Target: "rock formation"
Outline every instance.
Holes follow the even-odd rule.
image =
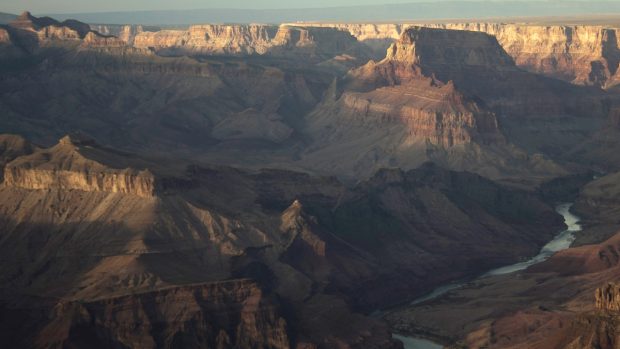
[[[94,191],[117,193],[123,193],[141,196],[154,196],[156,184],[154,176],[147,170],[128,169],[116,169],[90,159],[83,155],[83,152],[90,153],[91,156],[101,152],[97,145],[88,141],[78,140],[74,137],[66,136],[60,140],[59,144],[52,148],[38,151],[10,162],[6,166],[4,170],[4,186],[38,190],[71,190]],[[127,162],[127,160],[114,158],[108,158],[104,160],[113,166]]]
[[[176,30],[144,31],[136,33],[133,39],[133,45],[138,48],[150,48],[162,55],[251,55],[296,56],[308,55],[307,59],[314,57],[326,59],[345,53],[353,54],[365,59],[365,52],[358,44],[355,38],[345,32],[328,28],[308,28],[284,25],[280,26],[258,25],[249,25],[198,25],[190,26],[188,30]]]
[[[31,138],[39,147],[18,136],[0,136],[0,328],[0,343],[9,347],[89,347],[102,343],[109,347],[370,348],[400,349],[383,320],[363,315],[423,295],[438,286],[534,255],[564,225],[535,187],[546,179],[588,168],[620,169],[617,132],[619,100],[613,87],[617,57],[613,30],[602,27],[550,27],[489,24],[410,25],[193,25],[186,30],[123,26],[90,26],[74,21],[61,22],[24,13],[10,25],[0,27],[0,128]],[[414,310],[437,328],[446,326],[468,344],[546,345],[607,348],[613,336],[616,286],[600,288],[598,312],[591,298],[595,288],[613,279],[620,261],[620,238],[608,235],[617,224],[617,172],[585,185],[575,206],[589,220],[609,224],[594,245],[567,250],[515,280],[490,289],[479,283],[466,295],[491,294],[456,309],[446,302],[439,315],[450,314],[459,321],[437,320],[434,307]],[[372,54],[361,42],[384,51],[377,61],[367,61]],[[509,300],[492,294],[511,289]],[[597,138],[608,125],[607,138]],[[542,294],[552,299],[537,304]]]
[[[498,88],[496,81],[507,75],[520,76],[521,72],[491,36],[481,33],[415,27],[407,30],[399,41],[390,47],[385,58],[377,63],[372,61],[361,67],[350,71],[340,85],[336,84],[321,105],[307,117],[308,125],[306,130],[317,144],[310,147],[305,159],[316,168],[332,154],[340,154],[347,149],[355,149],[355,153],[339,161],[336,168],[330,163],[330,168],[358,175],[364,175],[382,166],[415,167],[428,160],[436,161],[447,167],[475,171],[494,178],[502,177],[508,169],[502,166],[491,169],[489,164],[500,158],[511,158],[511,162],[532,169],[560,173],[561,169],[540,157],[532,160],[520,150],[508,144],[499,127],[498,116],[491,108],[496,100],[490,94]],[[506,113],[506,108],[497,108],[498,112]],[[478,166],[481,162],[485,162],[484,169]]]
[[[67,20],[63,22],[59,22],[49,17],[43,17],[39,18],[32,16],[29,12],[25,12],[10,23],[11,27],[21,30],[35,33],[39,41],[52,41],[56,40],[63,41],[81,40],[90,31],[90,27],[86,24],[73,20]]]
[[[495,36],[502,47],[515,61],[518,66],[527,70],[578,84],[601,86],[611,86],[615,84],[620,58],[620,51],[618,47],[618,29],[598,26],[546,26],[527,24],[480,23],[416,24],[328,24],[303,23],[308,26],[333,27],[350,33],[361,41],[378,50],[384,49],[399,38],[406,29],[412,26],[423,26],[454,30],[462,30],[482,32]]]
[[[0,27],[0,44],[5,45],[12,44],[11,38],[9,33],[7,29]]]
[[[58,303],[52,311],[51,321],[40,330],[39,335],[33,340],[36,345],[60,343],[64,346],[96,346],[104,343],[135,348],[173,348],[179,346],[201,348],[266,348],[283,349],[290,348],[290,340],[287,333],[287,324],[273,300],[265,296],[257,284],[249,280],[233,280],[220,282],[170,288],[133,295],[122,296],[86,302],[67,301]]]
[[[595,295],[596,308],[601,310],[614,311],[620,311],[620,287],[616,284],[612,283],[608,283],[608,284],[596,290]]]
[[[113,36],[109,36],[103,35],[97,32],[91,31],[84,36],[82,46],[87,47],[101,47],[105,48],[122,47],[126,46],[126,42],[119,38]]]
[[[100,33],[104,35],[113,36],[117,37],[124,42],[129,45],[133,45],[136,35],[145,31],[156,32],[161,30],[161,28],[157,27],[137,25],[95,25],[91,24],[91,29]]]
[[[359,314],[420,293],[449,278],[510,261],[536,250],[560,224],[552,210],[531,193],[505,188],[477,175],[447,171],[431,164],[414,171],[385,170],[350,190],[337,180],[281,170],[266,170],[250,173],[226,167],[205,167],[160,159],[148,159],[100,146],[85,136],[69,136],[50,148],[36,149],[16,137],[4,137],[5,178],[0,190],[0,252],[9,263],[0,264],[0,283],[11,286],[0,293],[1,312],[16,315],[1,325],[15,330],[1,333],[3,343],[21,347],[47,346],[56,343],[85,346],[96,342],[165,347],[180,345],[276,348],[298,345],[347,343],[350,347],[399,348],[383,323]],[[464,268],[456,267],[443,255],[464,247],[473,253],[460,255]],[[511,244],[510,254],[497,248],[498,244]],[[529,217],[518,221],[512,211]],[[41,311],[51,315],[43,319],[37,316]]]

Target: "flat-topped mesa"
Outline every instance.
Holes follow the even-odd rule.
[[[609,283],[604,286],[596,289],[595,296],[596,308],[600,310],[611,311],[620,311],[620,285],[615,283]]]
[[[126,164],[132,160],[125,154],[109,151],[98,146],[90,139],[77,136],[64,136],[58,144],[50,148],[38,150],[31,154],[19,157],[7,164],[4,171],[4,186],[35,190],[48,190],[52,189],[75,190],[129,194],[144,197],[153,197],[156,192],[156,179],[153,173],[147,169],[141,170],[130,167],[122,168],[112,167],[107,163]]]
[[[483,33],[474,33],[466,31],[435,29],[420,27],[411,27],[404,31],[399,40],[388,49],[385,61],[395,61],[412,64],[417,64],[424,68],[437,69],[439,73],[443,70],[457,70],[465,68],[502,69],[514,70],[514,61],[505,52],[494,37]]]
[[[362,67],[352,70],[349,74],[349,79],[354,89],[366,90],[370,86],[402,84],[407,81],[423,78],[438,79],[444,83],[454,81],[458,83],[467,82],[473,77],[483,77],[494,76],[502,72],[513,72],[518,70],[513,61],[500,46],[495,38],[487,34],[474,32],[420,27],[411,27],[404,31],[399,40],[390,46],[384,59],[377,63],[372,61]]]

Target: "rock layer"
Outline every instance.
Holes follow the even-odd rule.
[[[233,280],[221,282],[170,288],[128,296],[124,296],[89,302],[61,302],[54,306],[51,322],[40,330],[40,335],[33,340],[37,346],[61,343],[62,346],[95,346],[107,343],[134,348],[172,348],[180,346],[198,348],[262,348],[285,349],[290,347],[286,324],[273,300],[266,297],[257,285],[249,280]]]
[[[156,185],[154,176],[149,170],[125,169],[114,169],[85,157],[80,151],[84,148],[88,151],[97,146],[90,142],[78,141],[66,135],[56,146],[46,150],[41,150],[29,155],[18,159],[7,164],[4,171],[4,186],[36,190],[71,190],[94,191],[117,193],[123,193],[149,197],[154,195]]]
[[[614,311],[620,311],[620,285],[609,283],[602,287],[597,289],[595,293],[595,298],[596,308],[601,310]]]
[[[502,47],[515,61],[517,65],[530,71],[543,74],[578,84],[605,86],[613,85],[618,78],[616,74],[620,60],[620,51],[618,42],[618,29],[598,26],[543,26],[539,25],[488,23],[417,24],[318,24],[304,23],[309,26],[332,27],[349,32],[360,40],[377,49],[381,50],[400,37],[407,28],[415,25],[454,30],[464,30],[482,32],[495,36]]]

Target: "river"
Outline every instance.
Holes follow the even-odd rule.
[[[476,279],[492,276],[508,274],[525,269],[535,264],[545,261],[555,253],[562,250],[569,248],[572,243],[575,239],[575,233],[582,230],[578,217],[570,213],[571,203],[565,203],[557,206],[555,211],[563,216],[565,224],[568,228],[560,233],[552,240],[546,244],[536,256],[526,261],[494,269],[487,272]],[[440,349],[444,346],[422,338],[410,337],[394,334],[393,337],[403,341],[405,349]],[[442,295],[463,286],[466,282],[454,282],[437,288],[428,294],[412,301],[412,305],[419,304],[437,298]]]

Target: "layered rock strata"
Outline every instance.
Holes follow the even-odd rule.
[[[596,308],[601,310],[616,311],[620,311],[620,285],[609,283],[602,287],[597,289],[595,293],[595,300]]]
[[[88,142],[76,140],[67,135],[55,146],[49,149],[41,150],[6,164],[4,171],[4,185],[14,187],[35,190],[71,190],[94,191],[130,194],[149,197],[154,195],[156,185],[154,176],[150,171],[129,168],[123,169],[115,169],[89,159],[83,155],[80,151],[90,151],[94,144]]]
[[[350,33],[361,41],[379,51],[384,49],[399,38],[406,29],[412,26],[423,26],[453,30],[462,30],[483,32],[495,36],[502,47],[514,60],[519,67],[535,72],[578,84],[601,86],[609,86],[616,83],[620,54],[618,34],[619,29],[599,26],[548,26],[524,24],[483,23],[415,24],[323,24],[303,23],[308,26],[333,27]]]

